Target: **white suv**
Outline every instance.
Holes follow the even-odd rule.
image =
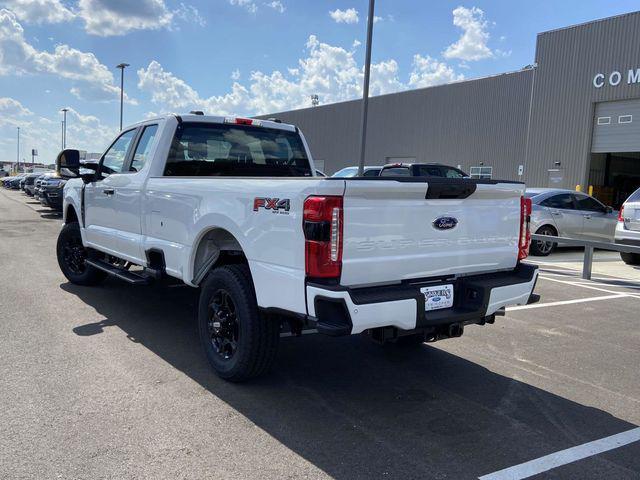
[[[640,187],[628,198],[619,211],[619,215],[618,222],[615,233],[615,243],[631,245],[640,247]],[[622,260],[629,265],[640,265],[640,254],[636,253],[621,253]]]

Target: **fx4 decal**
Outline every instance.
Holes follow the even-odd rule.
[[[288,214],[290,207],[290,200],[288,199],[273,198],[259,197],[254,198],[253,211],[259,211],[260,207],[266,210],[270,210],[274,213]]]

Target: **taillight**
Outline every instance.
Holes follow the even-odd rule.
[[[624,204],[620,209],[619,211],[618,218],[618,222],[624,222]]]
[[[343,196],[310,196],[304,201],[303,222],[303,227],[305,238],[305,261],[306,275],[311,278],[340,278],[342,262],[343,210]]]
[[[520,220],[520,231],[518,247],[518,261],[528,257],[531,240],[530,227],[530,217],[532,210],[532,202],[530,198],[521,197]]]

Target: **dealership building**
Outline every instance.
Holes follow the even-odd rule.
[[[617,207],[640,183],[640,11],[538,34],[534,63],[518,71],[482,78],[374,97],[370,101],[366,151],[367,165],[379,165],[392,162],[440,162],[459,167],[475,176],[525,181],[529,186],[593,189],[594,194],[604,202]],[[297,125],[303,130],[319,168],[332,173],[346,166],[356,165],[359,157],[361,101],[357,100],[268,115]]]

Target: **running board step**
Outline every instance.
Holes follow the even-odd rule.
[[[86,263],[91,266],[107,273],[133,285],[147,285],[151,283],[151,278],[146,276],[142,276],[131,272],[108,263],[101,260],[87,259]]]

